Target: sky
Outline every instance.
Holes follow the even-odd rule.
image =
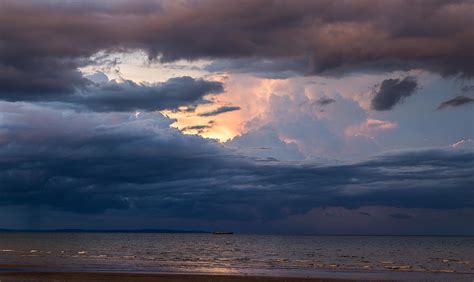
[[[383,234],[474,235],[474,27],[474,1],[390,1],[360,0],[356,1],[254,0],[104,1],[0,0],[0,214],[0,228],[31,229],[131,229],[152,228],[233,231],[243,233],[307,234]]]

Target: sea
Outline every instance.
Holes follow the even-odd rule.
[[[43,271],[168,273],[289,276],[302,277],[373,279],[397,279],[459,281],[474,281],[474,237],[381,236],[290,236],[268,235],[234,235],[159,233],[79,233],[15,232],[0,232],[0,272]]]

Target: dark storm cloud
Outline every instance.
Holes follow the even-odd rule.
[[[304,75],[309,73],[308,58],[280,58],[264,59],[256,57],[250,58],[228,59],[219,59],[214,61],[207,65],[204,69],[211,72],[223,72],[246,73],[251,73],[259,77],[265,78],[280,79]]]
[[[226,65],[222,62],[214,65],[214,69],[232,69],[262,73],[283,72],[283,77],[295,74],[338,74],[353,70],[374,70],[381,71],[419,68],[446,75],[459,75],[470,78],[474,73],[474,17],[474,3],[470,1],[385,1],[369,0],[340,2],[328,1],[287,1],[261,0],[229,1],[106,1],[98,3],[87,1],[60,2],[54,1],[20,1],[4,0],[0,4],[0,99],[12,101],[51,99],[55,96],[71,93],[89,83],[76,69],[94,63],[88,58],[100,51],[108,52],[138,50],[146,51],[150,58],[168,62],[180,59],[209,59],[238,60]],[[244,66],[240,61],[254,60],[267,63],[262,67],[257,64]]]
[[[318,207],[337,207],[356,208],[362,206],[386,206],[412,208],[452,209],[474,207],[474,152],[466,150],[433,150],[398,152],[383,155],[368,161],[351,164],[326,165],[290,164],[283,162],[264,163],[238,156],[216,143],[196,136],[184,135],[169,126],[172,122],[158,113],[146,113],[138,116],[122,113],[91,113],[55,110],[19,103],[1,103],[0,156],[0,205],[42,206],[79,213],[99,213],[109,209],[119,209],[134,215],[146,214],[161,217],[213,219],[261,220],[286,217],[293,214],[301,214]]]
[[[27,53],[22,55],[22,58],[14,60],[8,53],[3,50],[5,45],[0,40],[0,99],[10,101],[22,101],[27,100],[31,101],[44,100],[54,100],[73,93],[78,89],[88,86],[91,82],[83,77],[77,69],[80,65],[79,60],[73,59],[47,58],[35,58]]]
[[[380,87],[371,101],[371,105],[372,109],[379,111],[383,111],[392,109],[395,105],[403,101],[403,99],[412,95],[415,93],[417,86],[417,82],[415,78],[410,76],[403,79],[387,79],[382,82]]]
[[[462,96],[457,96],[454,98],[446,101],[440,104],[438,108],[437,107],[438,110],[443,109],[449,107],[457,107],[474,102],[474,99],[466,96],[464,96],[460,95]]]
[[[112,81],[96,84],[74,94],[63,98],[61,101],[84,107],[89,110],[101,112],[120,111],[152,111],[168,109],[177,109],[183,106],[192,106],[199,103],[206,103],[203,96],[219,93],[223,91],[223,85],[219,82],[215,82],[198,79],[194,79],[190,77],[176,77],[162,83],[152,84],[138,84],[128,80],[120,83]]]
[[[237,111],[241,109],[240,107],[236,106],[222,106],[212,111],[199,114],[199,116],[207,117],[214,116],[224,113],[233,111]]]
[[[328,97],[322,97],[315,101],[316,104],[320,106],[325,106],[336,102],[336,100]]]

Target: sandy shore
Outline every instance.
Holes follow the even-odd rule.
[[[13,272],[7,272],[3,273],[0,273],[0,282],[11,281],[95,281],[152,281],[175,282],[191,282],[195,281],[200,282],[254,282],[272,282],[321,281],[329,282],[330,281],[352,281],[354,280],[319,278],[296,278],[274,277],[250,276],[213,275],[198,275],[176,274],[150,274],[128,273],[93,273],[71,272]]]

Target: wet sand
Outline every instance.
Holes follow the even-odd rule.
[[[11,281],[85,281],[141,281],[146,282],[150,281],[175,282],[255,282],[293,282],[302,281],[306,282],[321,281],[327,282],[334,281],[340,282],[345,281],[355,281],[355,280],[323,278],[306,278],[284,277],[249,276],[226,275],[174,274],[152,274],[130,273],[104,273],[100,272],[96,273],[84,272],[6,272],[0,274],[0,282]]]

